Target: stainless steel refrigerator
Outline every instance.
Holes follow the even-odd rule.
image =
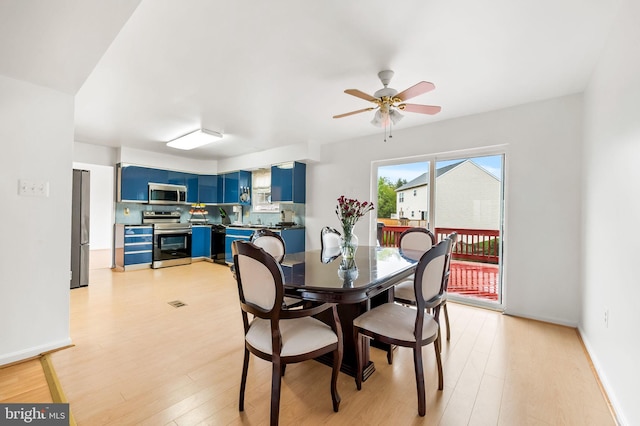
[[[90,185],[90,172],[86,170],[81,170],[73,169],[72,207],[71,255],[71,279],[70,286],[72,289],[88,285],[89,267],[89,228],[90,224],[89,217]]]

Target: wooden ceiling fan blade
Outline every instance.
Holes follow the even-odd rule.
[[[344,91],[344,92],[353,96],[372,102],[376,102],[379,100],[378,99],[357,89],[348,89]]]
[[[433,83],[422,81],[413,86],[397,94],[394,98],[398,98],[402,101],[404,101],[417,96],[428,92],[436,88]]]
[[[440,106],[423,105],[415,104],[400,104],[398,107],[399,109],[405,111],[433,115],[438,113],[442,110]]]
[[[366,108],[350,112],[333,116],[333,118],[340,118],[348,116],[353,115],[364,112],[370,111],[376,109],[375,107],[368,107],[370,108]]]

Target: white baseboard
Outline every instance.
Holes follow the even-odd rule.
[[[60,341],[48,343],[44,345],[38,346],[7,354],[0,355],[0,366],[13,363],[38,356],[38,355],[71,345],[72,343],[71,338]]]
[[[89,254],[90,258],[89,263],[89,269],[100,269],[111,268],[113,262],[111,249],[101,249],[97,250],[90,250]]]
[[[581,327],[577,327],[578,332],[591,361],[597,377],[606,395],[605,395],[608,400],[613,415],[618,425],[625,425],[629,424],[626,420],[620,408],[620,406],[615,393],[608,380],[606,375],[601,367],[601,364],[592,348],[592,346],[586,338],[584,333]]]

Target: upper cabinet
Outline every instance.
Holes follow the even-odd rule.
[[[124,202],[148,202],[148,184],[153,183],[183,185],[187,187],[187,202],[193,203],[198,201],[198,175],[189,173],[142,167],[138,166],[118,165],[117,172],[117,192],[117,201]]]
[[[293,162],[271,166],[271,200],[274,202],[281,202],[306,203],[306,165],[303,163]]]
[[[118,190],[117,201],[128,202],[148,202],[148,182],[161,183],[168,183],[168,171],[164,170],[155,169],[136,166],[124,166],[118,165],[117,171],[118,177],[117,192]]]
[[[236,171],[238,172],[233,172],[222,175],[223,185],[223,203],[228,204],[232,204],[251,205],[251,172],[245,171]]]
[[[202,175],[127,165],[118,165],[117,172],[117,202],[148,202],[148,183],[164,183],[178,185],[185,185],[187,189],[187,203],[228,204],[252,205],[252,173],[244,170],[217,175]],[[266,203],[278,203],[282,202],[297,203],[306,203],[306,164],[293,162],[271,166],[270,200],[267,193]]]
[[[217,204],[223,202],[223,180],[222,176],[216,175],[200,175],[198,178],[198,186],[199,202],[209,204]]]

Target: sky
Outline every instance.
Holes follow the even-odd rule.
[[[393,184],[399,179],[403,179],[410,181],[415,178],[428,171],[428,162],[417,162],[379,167],[378,172],[378,177],[387,177]],[[502,174],[502,155],[496,155],[494,156],[475,157],[469,158],[479,166],[482,167],[490,173],[500,179]],[[464,158],[444,161],[437,161],[437,169],[463,160]]]

